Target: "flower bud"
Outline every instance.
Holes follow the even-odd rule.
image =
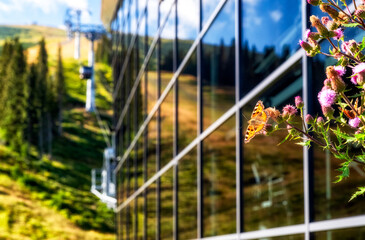
[[[282,115],[284,119],[285,120],[286,120],[293,116],[297,113],[297,109],[292,105],[289,104],[285,106],[282,111]]]
[[[354,117],[356,118],[351,119],[350,118],[348,122],[351,127],[356,128],[358,127],[361,121],[358,117]]]
[[[323,118],[322,117],[318,117],[317,119],[317,123],[319,126],[323,126],[325,122]]]
[[[327,78],[331,80],[331,88],[337,92],[341,92],[345,90],[346,86],[344,82],[337,71],[336,70],[333,66],[330,66],[326,68],[326,72]]]
[[[299,40],[299,43],[302,48],[307,52],[311,51],[312,50],[312,46],[306,42],[301,40]]]
[[[296,107],[300,109],[303,108],[304,104],[304,103],[301,97],[300,96],[296,96],[295,99],[295,103]]]
[[[308,4],[310,4],[314,6],[315,6],[319,5],[320,1],[321,0],[307,0]]]
[[[313,124],[314,122],[314,118],[309,114],[308,113],[305,117],[305,122],[308,124]]]
[[[326,27],[330,30],[334,30],[338,28],[340,26],[334,21],[329,21],[326,25]]]
[[[334,111],[335,110],[331,107],[322,106],[322,109],[323,115],[329,119],[332,119],[333,117]]]
[[[308,29],[307,28],[306,35],[306,39],[310,39],[317,40],[321,37],[320,36],[318,33],[312,32]]]
[[[324,12],[328,14],[329,14],[332,19],[337,20],[339,15],[338,11],[328,4],[327,3],[323,3],[321,4],[320,5],[320,10],[321,8],[322,12]]]
[[[339,12],[337,23],[339,24],[344,23],[348,23],[350,20],[348,16],[344,13],[343,12]]]
[[[348,42],[348,47],[353,54],[357,53],[359,50],[359,48],[357,42],[355,40],[351,40],[349,41]]]
[[[365,11],[361,9],[359,9],[355,11],[355,15],[360,18],[363,19],[365,19]]]
[[[310,18],[310,21],[313,27],[315,27],[320,34],[321,35],[326,38],[329,37],[329,32],[328,30],[321,22],[316,16],[312,15]]]

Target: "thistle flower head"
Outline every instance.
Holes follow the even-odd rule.
[[[265,108],[265,112],[269,115],[270,119],[271,117],[275,122],[280,123],[280,119],[281,121],[280,116],[281,118],[280,113],[280,111],[274,108],[270,107],[266,109]]]
[[[320,0],[307,0],[307,3],[313,5],[313,6],[317,6],[320,2]]]
[[[340,40],[344,35],[343,30],[339,28],[333,31],[335,35],[333,38],[336,40]]]
[[[339,12],[334,8],[327,3],[322,3],[321,5],[320,3],[320,8],[322,11],[323,12],[327,13],[332,19],[337,20],[339,15]]]
[[[331,80],[331,88],[337,92],[341,92],[345,90],[346,86],[346,85],[342,79],[339,73],[333,66],[330,66],[326,68],[326,72],[327,78]]]
[[[334,103],[336,99],[337,95],[337,94],[334,90],[330,89],[323,89],[319,92],[318,97],[318,99],[321,106],[327,107],[331,107]]]
[[[317,119],[317,123],[319,126],[323,126],[325,122],[323,118],[322,117],[318,117]]]
[[[320,34],[324,37],[330,37],[330,32],[328,30],[321,22],[316,16],[312,15],[310,18],[310,21],[313,27],[315,27]]]
[[[297,108],[292,105],[289,104],[285,106],[282,111],[282,116],[283,114],[284,119],[288,119],[290,117],[294,116],[297,112]]]
[[[348,123],[351,127],[355,128],[359,128],[358,127],[361,121],[360,120],[358,117],[356,117],[352,119],[349,119]]]
[[[335,66],[334,69],[338,74],[339,76],[343,76],[346,72],[346,71],[345,67],[341,66]]]
[[[364,83],[365,75],[365,63],[361,63],[359,64],[353,68],[353,75],[351,77],[351,82],[356,85],[358,84],[361,85]]]

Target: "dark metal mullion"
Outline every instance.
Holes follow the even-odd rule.
[[[156,239],[159,240],[161,235],[161,215],[160,217],[161,211],[161,202],[160,204],[161,198],[160,192],[161,184],[161,180],[159,177],[156,181],[156,215],[157,219],[156,230]],[[161,143],[161,104],[157,111],[156,121],[157,127],[157,131],[156,152],[156,171],[157,173],[160,169],[160,165]],[[157,99],[159,99],[161,94],[161,81],[160,68],[161,42],[160,35],[158,36],[157,45],[157,64],[156,68],[157,74]],[[157,9],[158,13],[157,18],[158,28],[159,30],[160,24],[160,13],[161,1],[160,1]]]
[[[203,184],[202,186],[203,178],[203,171],[202,150],[203,146],[201,140],[197,146],[197,238],[202,238],[204,234],[203,233]],[[202,104],[202,39],[197,46],[197,105],[198,103],[197,110],[197,131],[198,137],[202,133],[203,129],[202,120],[203,113]],[[199,33],[202,29],[202,0],[199,0]]]
[[[134,147],[134,182],[135,180],[134,187],[134,192],[137,190],[138,186],[137,174],[138,170],[138,142]],[[133,83],[136,79],[134,78],[136,78],[138,70],[139,54],[139,43],[138,34],[138,30],[137,28],[136,35],[136,41],[135,46],[136,48],[134,60],[134,68],[135,74],[131,77],[134,79]],[[135,136],[137,132],[138,126],[138,94],[135,94],[134,97],[133,116],[134,114],[134,131],[133,135]],[[134,202],[135,202],[134,208],[135,220],[134,239],[137,240],[138,232],[138,197],[136,197]],[[138,20],[138,1],[136,0],[136,17]]]
[[[173,232],[173,240],[179,240],[178,207],[178,185],[179,181],[178,176],[178,163],[173,168],[173,217],[174,221]],[[173,152],[173,158],[177,157],[178,151],[178,126],[179,128],[178,121],[178,87],[179,79],[175,82],[174,91],[174,110],[173,108],[174,114],[174,132],[173,134],[174,138],[173,143],[174,141]],[[175,73],[177,69],[178,53],[177,27],[178,23],[178,11],[177,6],[178,0],[175,0],[175,35],[173,49],[174,54],[173,55],[173,72]]]
[[[147,127],[144,132],[144,142],[143,146],[144,150],[143,157],[143,172],[144,184],[147,180],[147,168],[148,146],[148,127]],[[148,189],[144,190],[144,213],[143,234],[143,240],[147,240],[147,220],[148,216],[147,205],[147,190]],[[144,86],[144,95],[143,93],[144,98],[143,121],[146,119],[147,113],[148,96],[147,95],[148,93],[147,88],[148,84],[147,71],[146,69],[144,73],[145,77],[145,81],[143,82]],[[146,57],[148,49],[147,43],[148,41],[148,12],[147,7],[148,3],[147,3],[144,10],[145,12],[145,31],[144,52],[144,56]]]
[[[243,214],[242,207],[243,209],[242,198],[242,186],[241,186],[243,175],[243,148],[242,143],[243,135],[241,130],[242,122],[242,115],[239,108],[237,108],[236,113],[236,228],[238,236],[242,232],[243,228]],[[236,104],[240,101],[241,97],[241,67],[240,69],[241,61],[241,41],[242,31],[241,12],[242,5],[241,7],[242,0],[235,0],[235,56],[235,96]]]

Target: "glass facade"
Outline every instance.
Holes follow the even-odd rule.
[[[244,131],[253,108],[259,99],[266,106],[274,106],[280,110],[285,104],[294,103],[294,96],[303,95],[310,114],[321,112],[315,97],[323,81],[325,67],[334,62],[324,56],[308,59],[297,43],[305,29],[311,12],[305,0],[278,0],[268,1],[234,0],[126,0],[120,2],[111,26],[113,55],[114,93],[114,121],[116,136],[116,151],[119,161],[116,171],[117,180],[116,239],[148,240],[153,239],[270,239],[274,240],[345,239],[363,239],[365,224],[365,205],[361,198],[348,203],[348,199],[357,186],[363,183],[364,175],[356,164],[352,166],[351,180],[334,185],[337,163],[327,152],[315,147],[309,150],[289,142],[277,147],[286,134],[285,130],[270,137],[259,135],[248,144],[243,144]],[[359,31],[352,31],[350,35],[359,40],[363,38]],[[324,43],[322,49],[329,48]]]

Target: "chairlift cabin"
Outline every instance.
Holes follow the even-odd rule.
[[[91,79],[93,72],[93,68],[88,66],[81,66],[79,70],[80,78],[81,79]]]

